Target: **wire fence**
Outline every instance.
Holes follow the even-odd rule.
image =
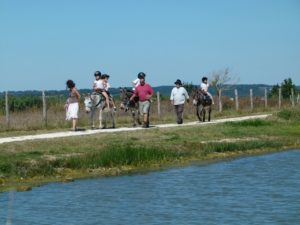
[[[66,96],[47,96],[46,91],[41,91],[38,97],[29,97],[21,99],[21,101],[17,103],[13,101],[15,97],[9,95],[9,92],[6,92],[4,98],[4,109],[0,115],[0,131],[7,130],[29,130],[66,128],[70,125],[65,119],[65,115],[64,104],[66,100]],[[234,90],[234,98],[227,96],[213,96],[217,105],[213,105],[213,112],[224,113],[227,111],[247,111],[251,112],[260,111],[267,111],[278,110],[285,107],[295,107],[300,105],[300,97],[298,93],[296,97],[292,89],[290,99],[283,99],[281,89],[279,87],[278,96],[268,98],[268,89],[265,89],[264,96],[256,96],[252,89],[249,89],[249,97],[240,97],[237,89]],[[174,111],[168,96],[162,96],[158,91],[153,99],[153,100],[150,112],[150,117],[154,123],[162,123],[174,121]],[[116,112],[117,124],[120,126],[130,126],[131,122],[131,116],[129,112],[119,110]],[[90,116],[85,113],[83,101],[80,101],[80,112],[79,125],[84,127],[90,125]],[[184,118],[187,120],[196,120],[195,108],[191,103],[185,105]],[[117,106],[121,103],[117,97],[115,101]]]

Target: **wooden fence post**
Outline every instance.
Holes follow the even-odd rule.
[[[250,105],[252,111],[253,109],[253,91],[254,90],[250,89]]]
[[[45,126],[47,126],[47,109],[46,100],[45,91],[42,91],[42,95],[43,109],[43,121]]]
[[[291,95],[292,107],[295,107],[294,94],[294,90],[292,87],[291,91]]]
[[[234,90],[235,94],[235,100],[236,110],[239,110],[239,106],[238,97],[238,90],[236,89]]]
[[[10,125],[9,109],[8,98],[8,91],[6,91],[5,96],[5,104],[6,118],[6,124],[8,128]]]
[[[157,111],[159,121],[161,118],[161,109],[160,98],[160,94],[161,93],[157,92]]]
[[[296,103],[297,102],[298,105],[300,102],[300,94],[298,92],[297,99]]]
[[[264,97],[265,103],[265,108],[269,107],[268,106],[268,101],[267,88],[265,88],[265,93]]]
[[[222,112],[222,90],[221,88],[218,92],[218,98],[219,112]]]
[[[279,105],[279,110],[281,107],[281,99],[282,91],[280,87],[279,89],[278,97]]]

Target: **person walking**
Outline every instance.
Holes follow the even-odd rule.
[[[142,127],[145,128],[149,128],[149,114],[151,102],[150,100],[154,92],[152,87],[147,83],[145,81],[145,73],[141,72],[138,75],[139,78],[140,76],[140,85],[139,85],[136,87],[134,92],[130,99],[130,101],[133,101],[136,96],[139,97],[139,110],[142,115],[143,113],[143,122],[144,122]]]
[[[68,89],[69,89],[69,96],[67,100],[67,102],[65,106],[66,110],[66,120],[72,120],[72,126],[71,130],[74,131],[78,130],[77,129],[77,124],[79,108],[80,94],[75,86],[75,83],[72,81],[74,80],[67,80],[66,84]]]
[[[183,115],[185,100],[189,101],[189,96],[185,88],[183,86],[182,88],[182,83],[180,79],[177,79],[174,84],[177,85],[172,89],[170,99],[172,105],[174,105],[175,112],[177,117],[177,124],[182,124],[183,122]]]

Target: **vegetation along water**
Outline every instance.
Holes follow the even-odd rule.
[[[186,164],[196,161],[218,160],[230,157],[268,152],[300,147],[300,109],[286,109],[274,114],[265,120],[253,120],[237,122],[228,122],[224,124],[212,124],[205,126],[180,127],[163,129],[151,129],[134,132],[108,133],[103,133],[92,136],[72,137],[47,140],[41,140],[4,144],[0,145],[0,185],[1,191],[12,189],[25,190],[33,186],[53,181],[70,181],[77,178],[117,175],[131,173],[136,171],[157,169],[163,167]]]

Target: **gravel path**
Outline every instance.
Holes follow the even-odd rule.
[[[134,131],[144,129],[146,128],[136,127],[130,127],[132,128],[124,127],[120,127],[122,128],[108,129],[87,130],[81,131],[66,131],[54,133],[50,133],[34,135],[29,135],[10,137],[0,138],[0,144],[14,142],[26,141],[33,140],[46,139],[66,137],[86,135],[89,135],[99,133],[104,133],[130,131]],[[202,126],[212,124],[217,124],[227,122],[241,121],[245,120],[256,119],[263,119],[271,115],[272,114],[265,114],[261,115],[247,116],[240,117],[220,119],[214,120],[210,122],[201,123],[197,121],[195,122],[188,122],[180,125],[176,124],[164,124],[151,126],[150,129],[161,128],[167,128],[183,126]]]

